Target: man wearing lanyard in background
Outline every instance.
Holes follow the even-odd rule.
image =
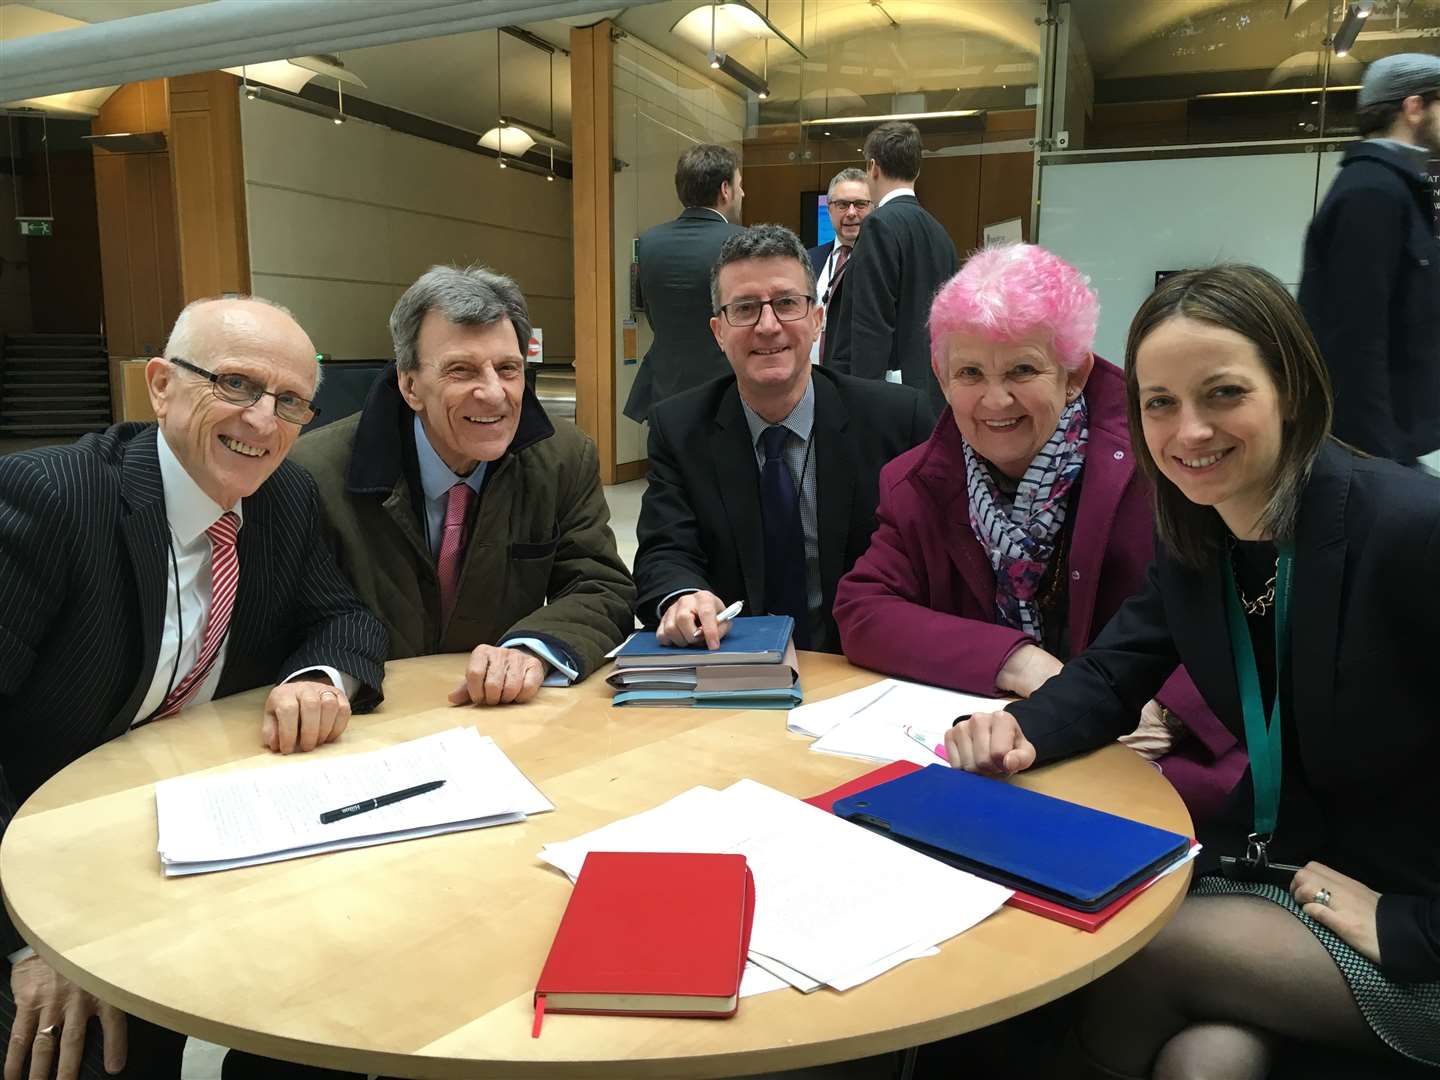
[[[833,306],[837,303],[845,269],[860,231],[860,224],[870,212],[872,206],[865,172],[852,166],[837,173],[830,182],[827,197],[827,209],[835,236],[831,243],[808,249],[816,277],[817,298],[824,310],[820,333],[812,347],[810,357],[812,363],[823,363],[826,345],[825,322]]]

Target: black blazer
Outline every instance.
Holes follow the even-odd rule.
[[[1358,457],[1333,442],[1325,444],[1302,495],[1297,525],[1291,624],[1291,689],[1301,768],[1325,820],[1317,825],[1324,839],[1305,859],[1315,858],[1385,894],[1378,912],[1382,965],[1395,979],[1440,980],[1440,845],[1436,841],[1440,793],[1434,774],[1440,757],[1434,654],[1440,639],[1440,482],[1387,461]],[[1091,646],[1031,698],[1008,706],[1045,762],[1108,744],[1133,727],[1134,717],[1180,662],[1218,718],[1244,744],[1244,723],[1231,655],[1220,564],[1199,573],[1183,567],[1159,544],[1143,590],[1125,604]]]
[[[639,545],[635,562],[639,615],[646,627],[658,625],[657,604],[677,589],[708,589],[727,601],[745,599],[747,614],[765,614],[764,560],[758,465],[733,374],[661,404],[650,417],[648,482],[637,527]],[[886,462],[929,437],[934,420],[922,395],[906,388],[856,379],[812,367],[816,395],[812,455],[816,478],[819,554],[825,628],[823,640],[832,652],[840,649],[832,611],[837,581],[866,549],[875,526],[879,471]]]
[[[130,423],[82,438],[73,445],[0,456],[0,827],[6,826],[21,802],[52,775],[91,749],[126,732],[152,681],[159,651],[170,562],[155,426]],[[320,538],[316,486],[304,470],[286,461],[244,504],[244,524],[238,535],[239,580],[217,697],[270,684],[301,668],[327,664],[354,676],[364,685],[353,706],[358,713],[378,705],[387,643],[384,628],[356,599]],[[0,951],[11,952],[21,944],[7,920],[0,928]]]
[[[808,253],[813,271],[817,278],[822,272],[826,261],[829,257],[837,241],[833,240],[826,244],[816,246],[808,249]]]
[[[1335,393],[1334,435],[1363,451],[1407,463],[1440,447],[1440,245],[1432,215],[1432,193],[1418,155],[1368,140],[1347,146],[1339,173],[1307,230],[1299,300],[1329,369]]]
[[[955,245],[938,221],[920,206],[916,197],[903,194],[866,216],[844,275],[845,287],[832,299],[824,363],[837,370],[870,379],[884,379],[887,370],[900,370],[903,383],[926,392],[937,416],[946,403],[931,370],[928,320],[931,302],[941,286],[960,269]]]
[[[636,422],[644,422],[652,407],[668,398],[725,374],[730,369],[708,324],[713,312],[710,290],[710,272],[726,239],[743,230],[707,208],[686,208],[678,218],[645,231],[638,240],[639,277],[645,312],[655,336],[632,386],[623,411]]]

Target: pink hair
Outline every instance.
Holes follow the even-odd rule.
[[[1048,330],[1056,360],[1069,371],[1078,367],[1092,349],[1099,312],[1098,298],[1088,285],[1088,279],[1071,265],[1045,249],[1029,244],[1014,243],[988,246],[972,254],[961,270],[938,291],[929,318],[932,364],[938,376],[943,368],[945,338],[956,333],[972,333],[992,340],[1013,341],[1038,329]]]

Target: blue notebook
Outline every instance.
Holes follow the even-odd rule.
[[[1095,911],[1159,871],[1188,850],[1190,840],[1183,836],[993,779],[936,764],[835,802],[834,813],[976,875],[1082,911]]]
[[[767,616],[736,617],[716,650],[709,650],[702,644],[690,647],[680,647],[659,644],[653,631],[638,631],[617,652],[614,663],[617,668],[664,666],[697,666],[711,664],[734,664],[781,663],[793,631],[794,619],[790,616]]]

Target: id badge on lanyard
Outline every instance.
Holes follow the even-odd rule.
[[[1270,715],[1267,722],[1252,642],[1230,562],[1226,559],[1226,609],[1232,655],[1241,700],[1254,795],[1254,831],[1250,833],[1245,857],[1222,856],[1220,862],[1223,875],[1234,880],[1260,881],[1287,887],[1298,867],[1269,861],[1268,848],[1277,825],[1283,764],[1282,755],[1281,692],[1289,653],[1288,617],[1293,575],[1294,545],[1286,543],[1279,548],[1276,573],[1275,640],[1275,685]]]

